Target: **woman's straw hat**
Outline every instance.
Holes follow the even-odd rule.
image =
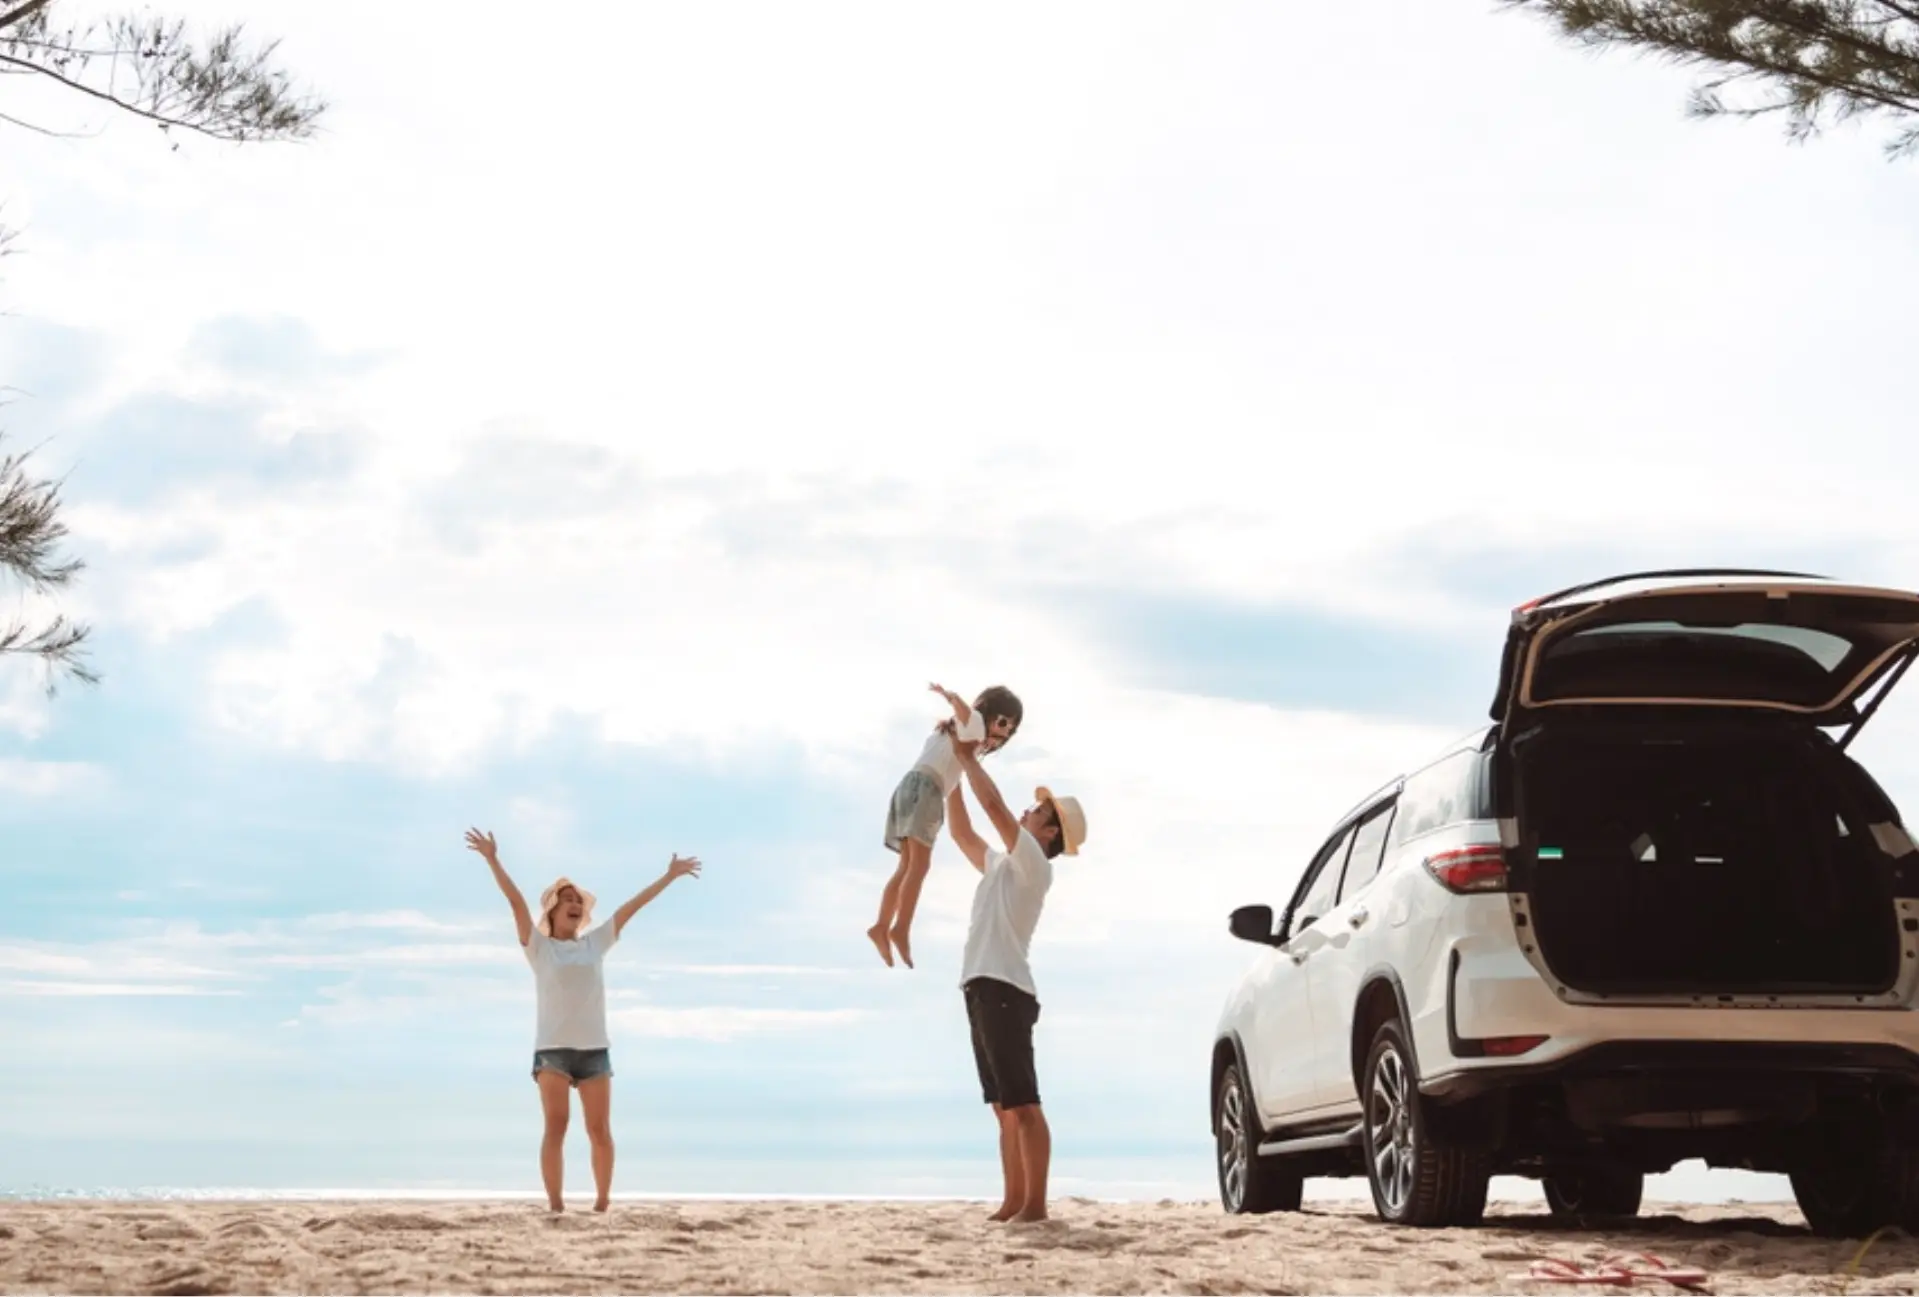
[[[581,896],[583,912],[578,931],[584,932],[590,924],[596,899],[593,894],[563,876],[547,887],[540,897],[540,911],[537,923],[539,931],[549,938],[553,937],[551,922],[552,912],[558,903],[560,890],[571,887]]]

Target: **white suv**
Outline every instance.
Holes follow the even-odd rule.
[[[1524,604],[1512,618],[1489,728],[1368,798],[1338,822],[1280,915],[1264,904],[1234,911],[1230,932],[1265,948],[1226,1003],[1211,1060],[1211,1103],[1222,1202],[1230,1213],[1297,1209],[1303,1176],[1366,1174],[1380,1218],[1410,1225],[1472,1224],[1482,1215],[1491,1174],[1540,1177],[1554,1213],[1627,1216],[1638,1210],[1644,1176],[1685,1160],[1788,1173],[1807,1220],[1823,1234],[1919,1223],[1919,854],[1888,797],[1844,749],[1919,652],[1919,594],[1848,586],[1811,576],[1712,570],[1619,577]]]

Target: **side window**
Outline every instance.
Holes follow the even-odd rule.
[[[1355,895],[1366,887],[1378,873],[1382,863],[1389,830],[1394,822],[1396,804],[1389,803],[1377,810],[1357,827],[1343,885],[1339,895],[1341,900]]]
[[[1302,930],[1301,918],[1322,918],[1334,907],[1352,833],[1348,828],[1323,848],[1310,866],[1302,894],[1293,907],[1289,934]]]
[[[1468,751],[1455,754],[1408,778],[1402,789],[1392,841],[1400,843],[1447,826],[1484,816],[1483,753]]]

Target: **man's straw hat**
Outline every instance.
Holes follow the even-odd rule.
[[[1053,805],[1056,819],[1064,838],[1064,853],[1070,856],[1078,854],[1078,849],[1084,842],[1087,830],[1085,815],[1078,800],[1074,797],[1054,794],[1050,789],[1042,786],[1036,789],[1036,799]]]

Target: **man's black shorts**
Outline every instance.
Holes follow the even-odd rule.
[[[1039,1104],[1033,1045],[1033,1032],[1041,1009],[1036,998],[1011,984],[990,978],[974,978],[963,987],[975,1057],[985,1102],[1007,1109]]]

